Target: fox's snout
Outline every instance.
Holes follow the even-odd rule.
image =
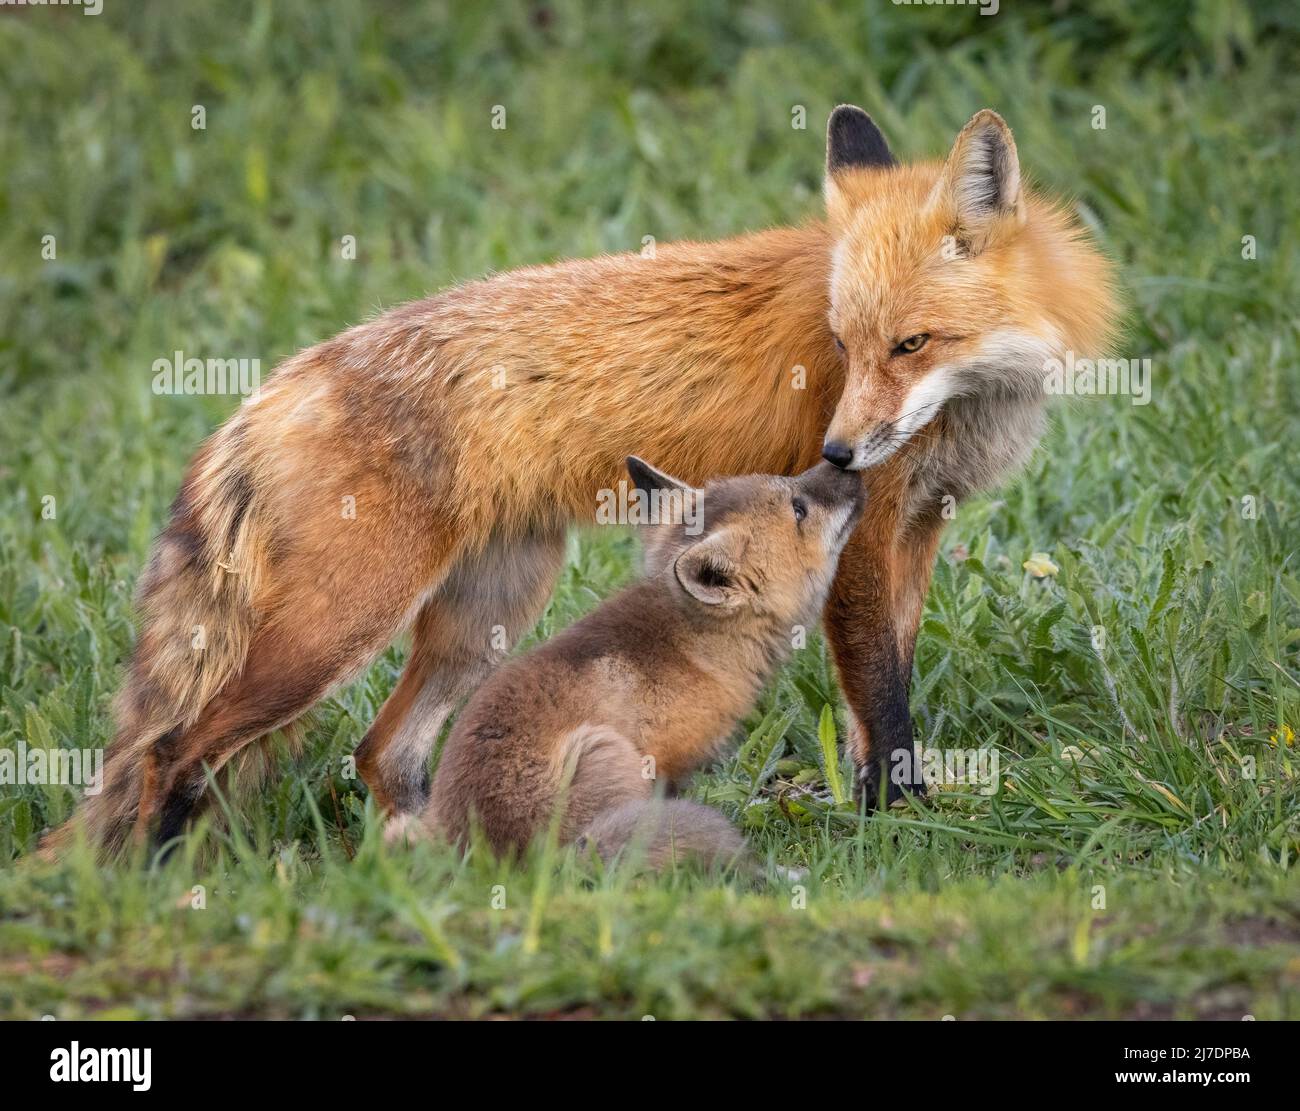
[[[837,440],[827,440],[824,444],[822,454],[824,459],[836,468],[843,470],[847,470],[852,462],[854,455],[854,447]]]
[[[865,508],[867,497],[864,483],[860,474],[827,461],[816,465],[798,477],[797,481],[802,495],[833,512],[834,533],[827,538],[835,544],[840,543],[860,518]]]
[[[822,505],[833,507],[844,505],[856,506],[865,499],[864,487],[860,476],[846,470],[831,458],[803,472],[797,479],[801,493]]]
[[[865,428],[860,436],[852,443],[828,437],[823,447],[823,458],[835,467],[845,471],[859,471],[874,465],[891,455],[903,442],[910,438],[914,430],[910,428],[901,428],[899,421],[879,420]],[[939,410],[937,405],[929,408],[926,413],[927,419]]]

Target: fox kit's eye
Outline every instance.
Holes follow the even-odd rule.
[[[838,335],[833,336],[834,341],[837,351],[842,354],[846,353],[846,349],[845,345]]]
[[[801,497],[797,497],[792,500],[792,505],[796,522],[801,524],[807,516],[807,503]]]
[[[918,334],[909,337],[900,342],[896,347],[894,351],[895,354],[910,354],[915,353],[924,347],[930,337],[929,334]]]

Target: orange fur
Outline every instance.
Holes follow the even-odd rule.
[[[946,162],[897,167],[865,114],[840,108],[832,119],[827,220],[718,242],[660,246],[654,258],[620,255],[519,269],[402,306],[297,355],[198,452],[140,587],[141,633],[122,694],[102,792],[79,812],[99,844],[117,846],[132,825],[174,835],[202,793],[203,767],[220,767],[264,733],[290,723],[420,617],[409,670],[364,741],[358,760],[383,806],[406,813],[422,804],[428,751],[449,712],[503,657],[494,629],[518,637],[543,607],[570,523],[591,521],[598,491],[618,483],[624,456],[643,453],[696,485],[716,475],[799,472],[818,459],[825,435],[885,451],[870,481],[884,492],[849,549],[826,615],[863,762],[909,741],[905,674],[938,533],[937,501],[993,483],[1033,447],[1043,398],[993,376],[999,357],[1023,363],[1069,347],[1091,352],[1104,343],[1115,312],[1106,264],[1058,208],[1023,191],[1009,131],[990,112],[974,117]],[[903,444],[900,404],[938,367],[965,373],[982,358],[986,380],[969,376]],[[916,331],[935,335],[925,350],[901,360],[891,346]],[[997,212],[984,212],[981,174],[993,174]],[[193,627],[202,625],[208,646],[192,648]],[[946,236],[959,246],[956,261],[942,254]]]

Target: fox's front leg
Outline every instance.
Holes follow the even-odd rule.
[[[905,790],[925,793],[914,749],[909,704],[909,689],[917,630],[943,522],[937,511],[904,524],[898,499],[887,489],[874,492],[866,515],[842,554],[824,619],[851,720],[850,746],[858,773],[860,797],[869,810],[879,803],[883,788],[886,805],[902,797]]]

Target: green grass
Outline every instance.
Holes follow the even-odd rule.
[[[1108,397],[1062,405],[1034,461],[1002,490],[963,506],[945,538],[918,646],[913,716],[925,745],[998,750],[1002,788],[992,796],[952,789],[864,822],[832,799],[817,726],[839,699],[821,641],[800,652],[749,719],[734,751],[695,785],[746,829],[767,866],[764,880],[606,873],[543,847],[516,865],[432,849],[388,850],[345,760],[396,678],[401,645],[315,715],[306,755],[220,833],[199,831],[168,863],[96,867],[83,852],[57,866],[14,865],[76,802],[69,787],[0,787],[0,1017],[448,1015],[1058,1017],[1300,1017],[1300,748],[1269,739],[1300,727],[1300,463],[1300,196],[1295,189],[1300,26],[1285,3],[1059,4],[981,18],[975,9],[660,1],[621,19],[581,4],[232,3],[218,6],[107,2],[104,14],[16,9],[0,20],[0,509],[0,746],[97,747],[110,735],[109,703],[133,637],[130,590],[190,453],[233,406],[230,398],[154,396],[150,365],[171,352],[276,361],[377,309],[493,269],[793,221],[817,212],[824,116],[841,99],[867,106],[903,157],[939,155],[970,112],[988,104],[1006,114],[1034,180],[1069,196],[1119,264],[1132,311],[1122,354],[1154,360],[1152,404]],[[632,537],[582,534],[533,641],[570,622],[633,573]],[[1033,551],[1048,551],[1060,573],[1037,581],[1020,568]],[[192,105],[207,107],[207,130],[190,129]],[[346,234],[357,236],[358,260],[339,257]],[[57,236],[57,259],[40,258],[44,234]],[[495,104],[507,106],[507,130],[489,126]]]

